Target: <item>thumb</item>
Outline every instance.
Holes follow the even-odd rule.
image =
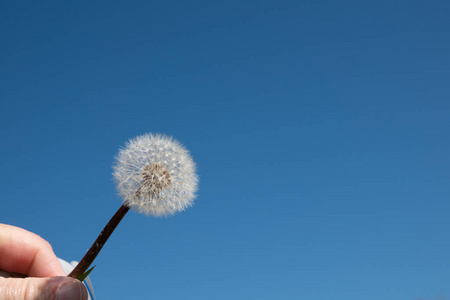
[[[23,278],[4,278],[0,277],[0,299],[9,300],[87,300],[88,296],[87,291],[83,284],[78,279],[62,276],[61,277],[41,278],[35,278],[31,277]]]

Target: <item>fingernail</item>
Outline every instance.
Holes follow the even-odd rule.
[[[87,292],[84,286],[81,282],[70,282],[72,283],[67,283],[59,287],[56,293],[56,299],[59,300],[82,300],[87,299]]]

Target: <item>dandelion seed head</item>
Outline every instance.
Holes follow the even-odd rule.
[[[188,151],[177,141],[165,135],[146,134],[130,140],[119,152],[116,157],[113,174],[117,184],[117,189],[125,204],[139,212],[155,216],[167,216],[186,209],[193,204],[198,185],[198,178],[196,174],[196,167]]]

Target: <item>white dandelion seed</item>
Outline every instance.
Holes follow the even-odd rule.
[[[89,250],[68,276],[80,279],[91,270],[86,272],[112,233],[131,207],[136,211],[155,216],[167,216],[183,210],[192,205],[197,190],[198,182],[195,165],[188,151],[178,142],[170,137],[162,135],[145,134],[129,141],[124,148],[119,151],[114,166],[114,176],[117,182],[117,189],[124,200],[122,205],[106,225]]]
[[[167,216],[183,210],[192,205],[197,190],[198,182],[195,164],[187,150],[177,141],[165,135],[146,134],[132,139],[118,153],[114,167],[114,177],[117,183],[117,189],[125,204],[139,212],[155,216]]]

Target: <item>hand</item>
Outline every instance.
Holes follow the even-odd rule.
[[[0,272],[0,299],[9,300],[87,300],[88,296],[87,292],[83,284],[76,279],[67,277],[62,268],[49,243],[37,235],[20,228],[4,224],[0,224],[0,269],[9,273],[15,273],[22,274],[30,277],[22,278],[11,278],[19,276],[11,276],[5,277],[5,272]]]

